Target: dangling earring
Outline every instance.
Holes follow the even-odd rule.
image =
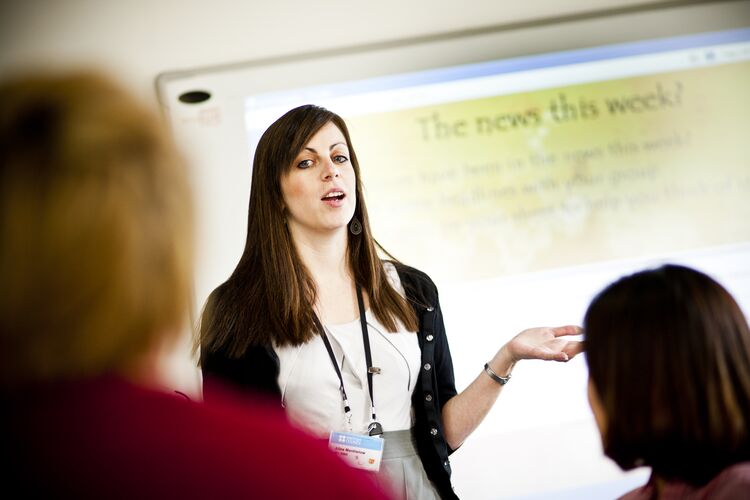
[[[361,234],[362,230],[362,225],[356,216],[354,216],[351,221],[349,229],[350,229],[350,231],[353,235],[357,235]]]

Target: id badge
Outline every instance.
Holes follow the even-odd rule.
[[[329,440],[329,448],[344,459],[351,465],[358,468],[370,471],[379,471],[383,453],[384,441],[382,438],[359,434],[351,433],[337,432],[333,431],[330,435]]]

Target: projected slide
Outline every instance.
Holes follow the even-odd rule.
[[[555,88],[353,117],[350,121],[369,193],[373,223],[382,242],[408,261],[438,260],[430,263],[437,270],[446,259],[453,263],[443,272],[446,279],[469,279],[697,248],[750,240],[750,146],[746,126],[750,111],[750,61],[721,66]],[[424,234],[440,234],[441,252],[434,252],[433,241]]]
[[[264,106],[264,96],[255,96],[245,112],[252,144],[266,124],[294,105],[314,101],[343,115],[347,119],[362,169],[371,220],[378,240],[401,260],[419,265],[442,282],[482,279],[618,259],[658,255],[750,241],[750,142],[746,133],[750,107],[750,29],[725,32],[490,63],[301,90],[268,96],[271,106]]]

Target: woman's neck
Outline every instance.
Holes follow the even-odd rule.
[[[316,285],[316,302],[314,306],[317,314],[323,323],[336,324],[345,323],[355,319],[360,315],[357,303],[353,278],[348,259],[348,239],[345,227],[340,230],[324,233],[297,230],[290,226],[293,241],[299,256]]]
[[[293,242],[300,258],[313,279],[318,285],[339,280],[351,280],[351,274],[348,264],[347,249],[348,243],[346,229],[329,232],[314,232],[294,229],[290,227]]]

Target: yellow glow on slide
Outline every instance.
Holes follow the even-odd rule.
[[[750,241],[750,91],[750,63],[744,62],[697,69],[555,88],[347,118],[361,166],[374,234],[385,247],[405,263],[415,263],[442,281],[491,277],[620,258],[627,258]]]

